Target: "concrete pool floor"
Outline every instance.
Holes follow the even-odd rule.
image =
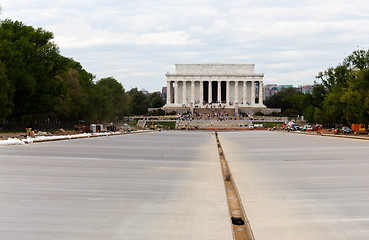
[[[214,136],[209,132],[170,132],[137,134],[34,144],[19,146],[0,147],[0,239],[38,239],[170,239],[232,239],[232,234]]]
[[[231,225],[214,133],[199,131],[169,131],[42,143],[19,146],[5,146],[0,148],[0,239],[183,239],[232,239]],[[369,239],[369,141],[262,131],[243,131],[239,132],[220,132],[219,137],[256,240],[267,239]]]
[[[249,131],[247,132],[225,132],[219,134],[223,149],[226,156],[242,199],[244,207],[256,239],[369,239],[369,142],[361,140],[302,135],[277,132]]]

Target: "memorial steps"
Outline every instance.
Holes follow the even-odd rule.
[[[195,129],[218,130],[235,129],[239,130],[244,129],[248,129],[248,126],[253,122],[247,117],[243,117],[235,113],[235,109],[217,108],[197,108],[199,109],[194,109],[194,113],[189,115],[177,121],[177,129]]]
[[[230,117],[235,120],[239,118],[238,117],[237,114],[235,117],[235,109],[227,108],[195,108],[193,111],[194,115],[199,114],[201,114],[201,116],[205,117],[209,116],[209,119],[213,119],[211,120],[217,119],[222,116],[225,116]]]

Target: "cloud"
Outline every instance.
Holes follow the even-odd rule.
[[[175,46],[180,45],[186,45],[193,44],[199,41],[195,39],[190,39],[187,33],[182,31],[166,32],[148,33],[144,34],[126,33],[114,33],[108,32],[104,30],[94,31],[90,28],[82,30],[77,34],[78,28],[76,28],[75,31],[71,31],[71,35],[59,36],[55,36],[55,40],[61,47],[70,48],[75,48],[99,46],[115,45],[119,44],[126,45],[164,45],[166,46],[171,45]]]
[[[267,0],[254,1],[248,0],[223,1],[217,0],[162,0],[150,1],[146,0],[128,1],[69,0],[57,1],[38,0],[34,1],[22,0],[4,0],[1,4],[3,11],[1,18],[9,18],[22,21],[29,25],[43,28],[54,33],[55,41],[60,47],[62,53],[79,61],[89,71],[99,78],[113,76],[123,83],[126,89],[134,87],[145,88],[152,91],[160,89],[166,84],[164,74],[166,70],[174,71],[174,63],[206,63],[213,62],[236,63],[256,63],[256,72],[265,72],[265,82],[292,83],[312,83],[317,73],[328,67],[337,65],[345,56],[358,48],[369,48],[369,5],[363,0],[296,1],[292,0],[281,1]]]
[[[191,40],[186,32],[182,31],[176,31],[172,32],[167,32],[151,33],[140,35],[138,40],[138,44],[152,44],[171,45],[185,45],[192,44],[200,41],[198,40]]]

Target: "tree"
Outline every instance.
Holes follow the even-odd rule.
[[[341,123],[345,122],[343,114],[345,107],[345,105],[340,99],[342,95],[342,87],[341,89],[337,83],[336,85],[332,86],[331,90],[326,96],[323,102],[323,107],[320,109],[322,109],[325,116],[324,118],[326,123],[330,123],[332,125],[336,123]]]
[[[369,110],[368,105],[369,101],[368,97],[369,85],[369,51],[363,50],[358,50],[346,57],[343,62],[334,68],[332,67],[318,74],[317,79],[321,80],[322,84],[316,84],[313,89],[314,106],[321,110],[323,110],[313,114],[314,116],[319,119],[331,124],[336,123],[365,123],[369,122]]]
[[[324,112],[319,108],[315,108],[314,115],[314,117],[313,118],[315,123],[325,123],[326,121],[326,116]]]
[[[314,119],[315,107],[311,104],[309,105],[305,108],[303,112],[303,116],[304,116],[307,122],[311,123],[315,122]]]
[[[65,84],[66,90],[65,95],[63,95],[63,100],[57,105],[57,109],[59,117],[66,121],[73,121],[82,120],[92,121],[97,115],[96,110],[93,106],[94,98],[96,94],[95,84],[93,82],[94,76],[83,69],[81,65],[77,62],[72,59],[67,59],[67,70],[57,76]]]
[[[96,83],[96,99],[94,107],[98,110],[98,119],[103,120],[107,120],[112,121],[121,119],[124,115],[128,115],[129,111],[129,100],[121,83],[112,77],[107,77],[109,78],[104,78],[100,80]]]
[[[349,69],[361,69],[359,70],[368,69],[369,67],[369,51],[363,50],[359,50],[355,51],[344,59],[343,64],[345,66]]]
[[[287,89],[283,89],[279,92],[268,99],[264,102],[267,107],[274,108],[280,108],[283,115],[290,116],[295,116],[300,115],[303,113],[304,109],[309,103],[305,101],[309,99],[302,93],[293,88],[289,88]]]
[[[4,64],[0,62],[0,120],[4,119],[10,115],[13,109],[13,100],[12,102],[13,94],[13,90],[5,72],[5,66]]]
[[[327,93],[326,87],[322,84],[318,84],[316,81],[313,86],[311,97],[312,97],[312,102],[311,104],[322,109],[323,103]]]
[[[365,68],[360,70],[352,72],[352,78],[348,81],[348,85],[345,89],[344,88],[340,97],[340,101],[345,104],[345,108],[343,109],[346,120],[353,123],[360,122],[369,122],[369,110],[368,106],[369,96],[368,94],[369,90],[369,70]]]
[[[3,20],[0,26],[0,61],[5,65],[7,77],[11,86],[14,88],[14,95],[13,99],[14,107],[12,116],[16,118],[21,118],[26,115],[32,115],[32,118],[44,118],[54,117],[56,113],[55,107],[61,100],[65,90],[62,82],[56,76],[65,70],[65,58],[60,55],[58,47],[51,41],[53,34],[40,28],[36,29],[30,26],[26,26],[22,22],[7,20]]]
[[[156,92],[149,94],[148,95],[149,103],[149,107],[154,108],[159,108],[164,106],[165,104],[165,102],[161,96],[160,93]]]
[[[131,113],[131,114],[136,115],[140,115],[148,113],[149,101],[147,97],[147,96],[136,88],[132,88],[128,93],[130,97],[131,101],[130,105]]]

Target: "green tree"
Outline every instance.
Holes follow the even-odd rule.
[[[112,121],[119,120],[129,113],[129,99],[121,83],[112,77],[107,77],[109,78],[104,78],[100,80],[96,83],[96,93],[97,91],[96,99],[94,107],[98,110],[98,119],[103,120],[107,120]]]
[[[65,58],[60,55],[58,47],[52,42],[53,34],[40,28],[36,29],[30,26],[26,26],[22,22],[7,20],[1,21],[0,30],[0,61],[5,65],[8,80],[14,88],[14,95],[13,102],[14,104],[13,117],[20,118],[26,115],[30,115],[34,118],[41,118],[45,119],[55,116],[56,110],[55,106],[63,99],[61,97],[64,93],[65,89],[62,82],[56,76],[65,70]]]
[[[75,121],[80,120],[93,121],[96,116],[98,115],[96,110],[93,106],[94,98],[96,94],[95,84],[93,82],[94,76],[83,69],[81,65],[77,62],[72,59],[68,59],[67,70],[61,74],[57,76],[63,82],[66,87],[66,91],[63,97],[63,101],[57,106],[58,116],[67,121]]]
[[[323,102],[323,106],[322,109],[325,116],[324,119],[325,119],[325,123],[329,123],[332,125],[336,123],[343,123],[344,121],[344,114],[343,116],[345,105],[340,99],[342,95],[342,88],[337,84],[331,87],[331,91],[327,94]]]
[[[303,114],[304,108],[310,103],[306,102],[309,98],[302,93],[293,88],[287,88],[289,89],[284,89],[279,92],[268,99],[264,102],[267,107],[274,108],[280,108],[283,115],[290,116],[295,116]]]
[[[139,115],[146,114],[148,111],[149,104],[149,100],[147,96],[136,88],[132,88],[128,93],[130,97],[131,101],[130,105],[131,113],[131,114],[135,115]]]
[[[0,62],[0,120],[4,119],[10,115],[13,109],[13,100],[12,102],[13,94],[13,90],[5,72],[5,65]]]
[[[313,120],[315,120],[312,122],[319,123],[325,123],[326,121],[326,116],[324,112],[319,108],[315,108]]]
[[[369,51],[365,50],[361,49],[363,50],[359,50],[355,51],[344,59],[343,64],[348,69],[360,69],[360,70],[369,68]]]
[[[165,104],[165,102],[161,96],[160,93],[156,92],[149,94],[148,95],[149,103],[149,107],[154,108],[159,108],[164,106]]]
[[[345,118],[348,122],[357,123],[357,122],[364,123],[369,122],[369,110],[368,106],[369,98],[368,91],[369,93],[369,70],[365,68],[360,70],[356,70],[352,72],[352,76],[348,82],[348,87],[344,88],[340,97],[340,101],[345,104],[345,108],[343,109]]]
[[[314,86],[313,92],[318,92],[315,96],[314,106],[321,110],[317,113],[313,113],[315,117],[328,123],[357,123],[355,122],[365,123],[369,122],[368,94],[369,88],[369,51],[363,50],[354,51],[354,52],[345,58],[342,63],[335,67],[332,67],[318,74],[317,79],[320,79],[322,83]]]
[[[313,86],[312,93],[311,95],[312,99],[311,98],[312,103],[311,104],[321,109],[322,109],[324,100],[326,96],[327,92],[326,88],[323,84],[319,84],[315,82]]]
[[[318,79],[322,82],[322,84],[328,91],[328,92],[332,90],[332,87],[337,86],[337,85],[341,87],[345,86],[349,75],[350,75],[350,72],[346,65],[341,64],[334,68],[329,68],[323,72],[317,73],[319,74],[315,77]]]
[[[303,112],[303,116],[304,116],[307,122],[311,123],[315,122],[314,119],[315,107],[311,104],[309,105],[305,108]]]

